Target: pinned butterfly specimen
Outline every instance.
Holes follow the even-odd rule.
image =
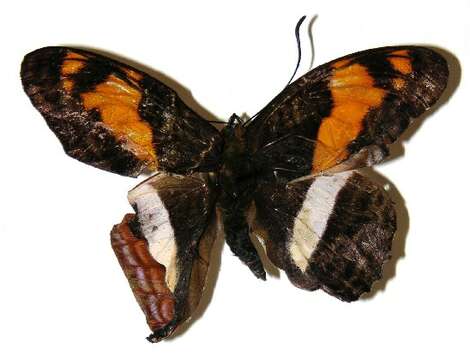
[[[343,301],[354,301],[370,289],[373,282],[381,277],[383,264],[389,258],[396,225],[394,206],[382,187],[355,170],[381,162],[388,155],[388,148],[409,125],[412,120],[431,107],[441,95],[447,83],[448,67],[443,57],[431,49],[412,46],[375,48],[352,54],[317,67],[289,85],[252,119],[244,121],[234,114],[220,131],[188,107],[168,86],[135,68],[92,52],[66,47],[45,47],[26,55],[21,68],[21,77],[25,91],[71,157],[101,169],[127,176],[150,172],[155,174],[130,191],[128,197],[136,214],[127,214],[111,233],[112,247],[152,331],[148,339],[154,343],[168,336],[194,312],[204,289],[218,218],[223,225],[225,239],[232,251],[258,278],[265,279],[265,270],[253,242],[260,239],[271,262],[284,271],[295,286],[309,291],[320,289]]]

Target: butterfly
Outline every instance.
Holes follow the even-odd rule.
[[[399,46],[372,49],[351,54],[317,67],[290,84],[254,117],[245,121],[234,114],[220,131],[186,105],[171,88],[136,68],[89,51],[66,47],[45,47],[26,54],[21,67],[21,78],[25,92],[60,141],[69,156],[95,167],[121,175],[135,177],[146,172],[154,174],[130,191],[127,197],[136,213],[126,215],[111,231],[112,247],[152,332],[147,340],[156,342],[167,337],[192,315],[199,302],[206,282],[211,250],[219,222],[223,225],[225,240],[234,254],[259,278],[265,279],[266,273],[253,242],[260,240],[271,263],[284,271],[295,286],[311,291],[321,289],[342,301],[354,301],[371,288],[372,283],[381,277],[383,263],[390,258],[392,240],[396,229],[396,216],[393,202],[383,188],[356,170],[380,162],[387,157],[389,147],[410,124],[412,120],[430,108],[441,95],[447,85],[448,67],[444,58],[429,48],[414,46]]]

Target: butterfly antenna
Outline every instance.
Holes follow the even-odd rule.
[[[299,68],[301,60],[301,48],[299,31],[301,25],[306,18],[304,14],[299,20],[296,25],[295,30],[295,34],[297,45],[298,54],[298,58],[296,66],[294,72],[291,77],[286,86],[287,86],[291,83],[295,76]]]
[[[315,56],[315,50],[314,46],[312,29],[315,22],[318,16],[319,15],[314,15],[316,16],[313,16],[309,23],[308,28],[308,34],[310,43],[311,57],[309,68],[310,71],[313,67]]]
[[[301,54],[300,37],[299,33],[300,27],[303,22],[306,18],[304,14],[298,21],[295,28],[295,35],[297,44],[298,54],[298,59],[295,70],[285,87],[287,87],[291,82],[295,76],[300,65],[301,59]],[[250,118],[244,123],[244,126],[246,126],[262,111],[260,110],[254,115]]]

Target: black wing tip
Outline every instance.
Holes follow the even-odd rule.
[[[43,61],[47,60],[49,56],[56,56],[57,54],[61,54],[71,48],[69,48],[58,46],[48,46],[40,48],[39,48],[32,51],[26,54],[23,59],[22,64],[39,61]]]
[[[430,47],[415,47],[412,52],[411,56],[413,57],[413,67],[416,68],[415,82],[420,85],[415,88],[415,94],[419,94],[423,107],[416,115],[420,115],[424,111],[432,107],[441,97],[447,87],[450,74],[449,65],[445,57],[439,51],[439,49]]]
[[[437,83],[439,92],[437,98],[443,92],[447,85],[449,74],[449,66],[448,62],[443,54],[444,50],[433,46],[419,45],[415,46],[411,45],[406,45],[404,46],[396,46],[390,47],[390,50],[408,50],[411,52],[411,56],[420,61],[424,65],[421,69],[417,69],[418,73],[423,76],[429,73],[435,81]]]
[[[447,78],[449,74],[449,66],[447,61],[444,55],[443,56],[444,51],[438,48],[430,46],[429,47],[423,46],[417,46],[415,47],[410,47],[414,52],[422,57],[424,62],[428,64],[434,64],[437,70],[439,70],[441,75]]]
[[[20,73],[22,77],[31,67],[36,67],[39,65],[46,65],[51,63],[55,60],[64,56],[67,51],[72,51],[85,54],[90,55],[87,51],[80,49],[71,47],[59,46],[46,46],[34,50],[26,54],[23,59],[21,65],[21,71]]]
[[[30,82],[36,78],[40,77],[43,71],[56,63],[58,59],[62,59],[63,56],[67,48],[61,47],[50,47],[45,47],[37,49],[25,55],[22,61],[20,69],[20,75],[23,85],[25,89]]]

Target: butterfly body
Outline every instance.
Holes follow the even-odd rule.
[[[252,119],[245,123],[235,114],[220,132],[186,105],[173,90],[158,80],[128,65],[89,51],[64,47],[46,47],[27,54],[22,64],[21,74],[24,90],[71,157],[101,169],[128,176],[149,172],[154,174],[130,191],[127,197],[136,214],[127,214],[111,233],[111,244],[152,332],[149,340],[155,342],[167,337],[195,311],[205,287],[212,245],[218,231],[219,213],[227,245],[258,278],[265,279],[266,274],[254,243],[260,239],[270,261],[284,271],[293,285],[310,291],[320,289],[343,301],[356,301],[382,274],[382,266],[389,257],[397,224],[393,202],[382,187],[356,170],[380,162],[387,156],[389,147],[415,118],[431,107],[441,95],[447,85],[448,71],[446,60],[434,50],[416,46],[398,46],[365,50],[321,65],[289,85]]]
[[[224,228],[225,238],[233,253],[239,257],[252,271],[258,278],[266,279],[265,271],[257,252],[250,238],[250,233],[249,226],[246,220],[246,214],[253,200],[253,198],[258,182],[257,175],[258,167],[250,153],[246,144],[245,131],[245,126],[239,117],[234,114],[229,120],[227,125],[222,132],[224,139],[224,148],[222,157],[223,161],[219,177],[220,194],[218,204],[221,211]]]

